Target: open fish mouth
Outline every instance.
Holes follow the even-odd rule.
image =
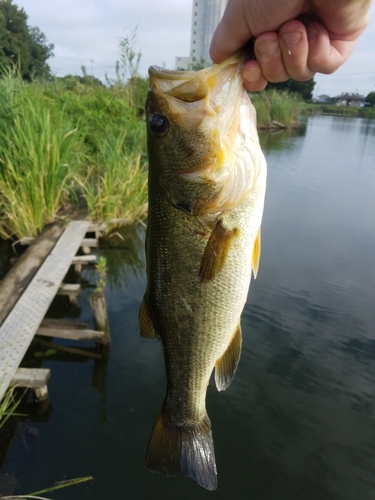
[[[213,65],[198,72],[186,71],[170,71],[153,65],[149,70],[151,84],[150,92],[152,103],[145,103],[149,110],[156,106],[157,110],[167,116],[170,121],[184,129],[195,129],[210,142],[209,149],[212,153],[196,164],[178,172],[179,176],[190,182],[217,185],[218,195],[210,202],[199,208],[199,213],[214,213],[235,208],[243,202],[251,191],[261,168],[262,158],[258,157],[260,151],[256,126],[255,111],[243,85],[241,71],[243,65],[247,58],[245,51],[240,51],[219,65]],[[199,200],[196,206],[200,206]]]

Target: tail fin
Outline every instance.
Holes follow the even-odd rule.
[[[146,454],[146,467],[150,470],[168,476],[174,476],[181,473],[193,479],[201,486],[209,490],[215,490],[217,487],[217,475],[213,441],[212,437],[210,420],[207,415],[197,426],[178,427],[172,423],[168,417],[160,411],[156,418]]]

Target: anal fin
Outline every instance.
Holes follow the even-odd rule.
[[[225,390],[231,383],[234,377],[239,361],[241,352],[242,342],[242,334],[240,325],[238,325],[234,336],[231,341],[227,349],[221,358],[216,362],[215,367],[215,381],[218,392],[219,391]]]
[[[157,336],[149,315],[148,309],[147,307],[145,298],[144,297],[140,307],[139,316],[139,323],[141,336],[145,338],[157,338]]]
[[[201,263],[200,271],[199,275],[202,282],[207,282],[213,279],[220,271],[223,267],[229,250],[231,246],[233,239],[237,237],[239,233],[239,229],[228,230],[223,227],[220,221],[218,221],[209,239],[204,252]]]

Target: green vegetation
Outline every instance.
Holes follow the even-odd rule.
[[[316,82],[312,79],[304,82],[298,82],[292,79],[288,79],[288,80],[284,82],[272,83],[267,83],[267,90],[275,90],[283,92],[284,91],[293,94],[298,94],[303,101],[307,101],[311,99],[313,95],[313,90],[315,86]]]
[[[15,400],[14,393],[14,388],[9,388],[6,392],[3,398],[0,402],[0,429],[12,415],[14,415],[17,408],[21,401],[21,397]]]
[[[373,119],[375,118],[375,108],[369,107],[361,107],[341,106],[337,106],[333,104],[314,104],[304,104],[302,110],[303,114],[324,114],[340,116],[355,117]]]
[[[29,27],[27,24],[27,15],[24,10],[13,3],[12,0],[0,0],[0,64],[13,67],[19,66],[22,78],[29,80],[33,78],[47,78],[50,74],[50,69],[45,61],[52,55],[53,45],[49,43],[45,35],[36,27]]]
[[[281,92],[274,90],[266,90],[259,93],[254,93],[250,94],[251,100],[255,107],[257,112],[257,124],[259,128],[270,128],[274,122],[278,122],[279,125],[283,125],[286,127],[291,127],[298,124],[298,118],[301,113],[303,104],[300,97],[296,94],[292,94],[287,92]]]
[[[34,235],[41,231],[44,225],[60,216],[73,206],[86,209],[91,219],[105,221],[115,218],[131,222],[146,214],[147,191],[146,142],[144,120],[138,109],[143,107],[145,95],[139,95],[128,85],[118,84],[109,88],[98,84],[82,84],[77,78],[56,79],[50,82],[25,83],[16,71],[3,72],[0,89],[0,237],[4,238]],[[144,79],[137,77],[145,89]]]
[[[366,103],[368,103],[371,107],[375,107],[375,92],[373,91],[366,96]]]

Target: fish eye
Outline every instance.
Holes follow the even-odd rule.
[[[155,114],[152,114],[149,120],[150,127],[152,132],[158,135],[161,135],[165,133],[169,126],[169,125],[168,121],[164,115],[157,113],[153,113]]]

